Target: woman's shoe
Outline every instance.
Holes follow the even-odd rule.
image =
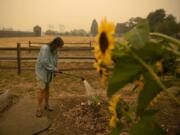
[[[50,107],[46,105],[44,108],[46,110],[52,112],[50,111],[54,111],[55,110]]]
[[[36,113],[36,117],[40,117],[38,118],[42,117],[43,112],[41,110],[37,110]]]

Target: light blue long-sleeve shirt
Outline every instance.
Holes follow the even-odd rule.
[[[57,65],[58,57],[57,51],[52,52],[50,51],[50,47],[47,45],[43,45],[40,50],[37,60],[35,70],[37,78],[46,83],[52,82],[51,81],[54,75],[54,71],[58,70],[57,69]]]

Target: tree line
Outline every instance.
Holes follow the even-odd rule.
[[[180,37],[180,22],[177,22],[176,17],[175,17],[171,14],[167,14],[164,9],[158,9],[154,11],[149,13],[146,18],[139,17],[135,17],[131,18],[127,21],[123,23],[118,23],[116,24],[115,33],[116,36],[120,36],[132,29],[136,24],[142,20],[147,19],[147,20],[149,23],[150,32],[157,32],[165,34],[179,39]],[[97,34],[98,30],[98,24],[95,18],[93,20],[90,27],[90,31],[88,32],[83,29],[75,29],[69,32],[59,32],[51,30],[48,30],[44,33],[47,35],[62,35],[69,36],[67,35],[80,36],[94,36]]]
[[[142,20],[147,19],[147,20],[149,23],[150,32],[157,32],[165,34],[176,38],[180,38],[180,22],[177,22],[176,18],[171,14],[166,14],[165,10],[163,9],[156,9],[158,10],[149,13],[146,18],[137,17],[133,18],[131,18],[127,21],[123,23],[118,23],[116,24],[115,33],[116,36],[120,36],[132,29],[136,24]],[[97,34],[97,30],[98,26],[97,25],[97,21],[95,20],[93,20],[91,27],[91,33],[93,36]]]

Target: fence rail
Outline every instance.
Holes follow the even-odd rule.
[[[89,45],[89,47],[92,47],[92,41],[88,41],[90,42],[67,42],[63,43],[66,45],[67,44],[72,44],[73,45],[77,44],[80,45],[78,44],[83,45]],[[36,46],[31,45],[33,44],[42,45],[43,44],[47,44],[49,43],[44,43],[40,42],[42,43],[38,42],[33,42],[29,41],[28,44],[29,48],[34,47],[38,47]]]
[[[58,50],[65,51],[83,51],[87,50],[88,51],[93,50],[93,47],[64,47]],[[21,50],[24,51],[39,51],[40,47],[26,48],[28,47],[21,47]],[[10,48],[6,47],[0,47],[0,51],[16,51],[17,49],[17,47],[8,47]]]
[[[73,59],[82,60],[89,59],[87,60],[92,60],[96,59],[92,56],[61,56],[57,58],[60,59]],[[1,58],[0,56],[0,60],[17,60],[17,57],[12,56],[8,57],[10,56],[2,56]],[[21,60],[35,60],[38,58],[34,56],[29,56],[27,57],[21,57]]]
[[[11,60],[9,61],[16,61],[17,63],[17,72],[19,76],[21,73],[22,68],[21,64],[23,60],[35,60],[38,58],[34,56],[28,56],[22,57],[21,55],[21,51],[30,51],[28,52],[34,51],[38,51],[40,50],[40,46],[29,46],[28,48],[26,47],[21,47],[21,44],[19,43],[18,42],[16,47],[0,47],[0,51],[16,51],[16,56],[0,56],[0,60],[3,61],[3,60],[7,61]],[[70,47],[64,47],[58,50],[63,51],[84,51],[89,50],[89,51],[93,50],[93,46],[92,48],[90,44],[89,48],[88,46],[86,47],[80,47],[76,46]],[[66,59],[76,60],[74,59],[79,60],[92,60],[96,59],[92,56],[61,56],[57,58],[60,59],[65,59],[68,60]],[[78,70],[85,70],[92,69],[94,68],[82,68],[80,69]],[[71,68],[67,69],[63,69],[66,70],[74,70]],[[91,43],[90,41],[89,44]],[[88,43],[83,43],[86,44]],[[78,69],[73,69],[76,70]],[[39,42],[38,44],[40,44]],[[42,44],[44,44],[43,42]]]

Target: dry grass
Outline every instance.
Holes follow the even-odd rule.
[[[27,92],[29,92],[33,95],[35,96],[36,90],[36,83],[34,67],[34,63],[27,63],[27,64],[23,66],[33,69],[31,70],[22,70],[22,72],[21,76],[17,76],[17,70],[13,69],[0,69],[0,88],[6,90],[6,89],[10,90],[11,93],[20,95],[20,96]],[[57,94],[53,94],[54,93],[64,93],[75,94],[80,95],[85,94],[85,89],[83,83],[80,78],[76,78],[72,76],[61,74],[57,74],[53,82],[52,83],[52,95],[57,97]],[[103,92],[102,88],[100,84],[100,80],[99,76],[95,70],[91,70],[93,71],[64,71],[64,72],[77,75],[78,76],[84,77],[91,84],[94,89],[99,90],[96,92],[100,93]],[[76,62],[69,63],[63,62],[58,66],[61,68],[77,68],[88,67],[92,67],[92,63],[87,63],[89,62],[83,63],[74,63]],[[6,68],[9,64],[13,64],[13,66],[16,66],[15,63],[10,63],[6,62],[6,63],[1,64],[1,66],[6,66]]]
[[[16,47],[18,42],[22,44],[20,45],[23,47],[28,47],[28,42],[30,41],[32,42],[47,43],[54,39],[56,37],[54,36],[44,36],[40,37],[27,37],[9,38],[0,38],[0,47]],[[62,36],[63,39],[65,43],[87,43],[94,40],[93,39],[92,37],[87,37],[69,36]],[[63,56],[92,56],[94,52],[86,50],[88,51],[72,51],[60,52],[60,55]],[[16,56],[17,54],[17,52],[15,51],[1,51],[0,49],[0,56]],[[36,51],[29,52],[25,51],[22,51],[21,56],[37,56],[38,52]],[[89,46],[89,44],[83,44],[85,45],[79,44],[66,44],[63,46]],[[41,45],[33,44],[35,46],[39,46]]]
[[[23,37],[7,38],[0,38],[0,47],[16,47],[17,42],[18,43],[20,43],[23,45],[21,46],[27,47],[28,45],[28,43],[29,41],[34,42],[46,43],[49,42],[55,38],[57,36],[43,36],[39,37]],[[82,42],[82,43],[86,42],[90,42],[89,41],[94,39],[90,37],[86,37],[72,36],[62,36],[62,40],[63,39],[65,43],[71,43],[78,42],[76,43]]]

